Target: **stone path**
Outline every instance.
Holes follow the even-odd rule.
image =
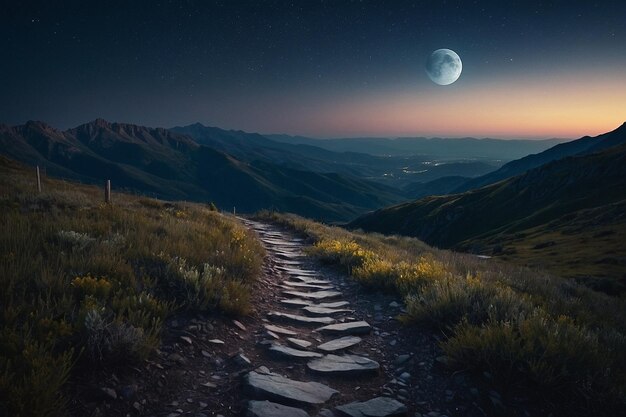
[[[360,390],[359,381],[377,376],[381,368],[380,364],[363,352],[356,354],[350,351],[368,337],[372,328],[368,322],[353,317],[354,312],[336,284],[319,276],[319,272],[307,268],[306,258],[301,251],[302,240],[279,232],[275,227],[242,218],[245,224],[256,232],[264,244],[276,271],[270,283],[279,295],[263,314],[268,322],[262,327],[266,338],[258,343],[266,348],[267,357],[276,362],[276,367],[288,372],[287,376],[273,371],[266,366],[257,367],[243,375],[244,389],[248,399],[247,415],[255,417],[306,416],[334,417],[345,416],[407,416],[407,408],[399,401],[390,397],[379,397],[369,398],[364,401],[341,401],[341,397],[354,398],[354,392]]]

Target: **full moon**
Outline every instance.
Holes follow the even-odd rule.
[[[431,54],[426,64],[426,71],[430,79],[438,85],[448,85],[454,83],[459,77],[462,71],[462,63],[458,54],[449,49],[438,49]]]

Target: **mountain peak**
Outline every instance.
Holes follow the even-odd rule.
[[[91,122],[87,123],[88,125],[92,125],[98,127],[109,128],[111,127],[111,123],[102,118],[97,118]]]

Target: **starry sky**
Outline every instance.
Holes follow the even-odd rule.
[[[576,137],[613,130],[626,119],[626,1],[468,1],[336,0],[284,1],[190,0],[28,1],[3,2],[0,23],[0,122],[16,124],[32,119],[43,120],[59,128],[72,127],[100,117],[113,121],[168,127],[198,122],[219,127],[267,133],[283,133],[323,137],[371,136],[465,136],[515,138]],[[464,63],[460,79],[447,87],[431,83],[423,67],[431,51],[445,47],[457,52]]]

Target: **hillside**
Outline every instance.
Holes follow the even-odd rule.
[[[626,197],[626,143],[592,154],[567,158],[549,163],[518,176],[467,193],[427,198],[379,210],[351,222],[350,227],[390,234],[414,236],[439,247],[456,248],[492,255],[506,255],[509,259],[547,266],[564,275],[582,278],[608,277],[626,281],[625,267],[626,251],[620,243],[625,238],[626,220],[614,207],[621,207]],[[534,236],[532,255],[525,254],[510,246],[513,241],[516,246],[529,246],[528,236]],[[585,256],[579,258],[575,254],[581,245],[585,245]]]
[[[0,153],[19,161],[44,167],[49,175],[97,183],[110,178],[116,188],[157,196],[161,198],[200,201],[213,201],[220,207],[230,211],[234,205],[240,211],[249,212],[267,208],[289,211],[328,221],[348,220],[365,211],[402,201],[401,192],[393,188],[346,175],[313,172],[265,161],[243,161],[207,146],[198,143],[189,136],[163,129],[109,122],[100,119],[67,131],[59,131],[41,122],[30,122],[16,127],[0,126]]]
[[[559,144],[540,153],[526,156],[503,165],[500,169],[482,176],[469,180],[453,191],[457,192],[462,192],[498,182],[498,181],[518,175],[530,169],[536,168],[549,162],[576,155],[585,155],[615,146],[626,142],[626,122],[618,128],[610,132],[594,137],[587,136],[573,141]]]

